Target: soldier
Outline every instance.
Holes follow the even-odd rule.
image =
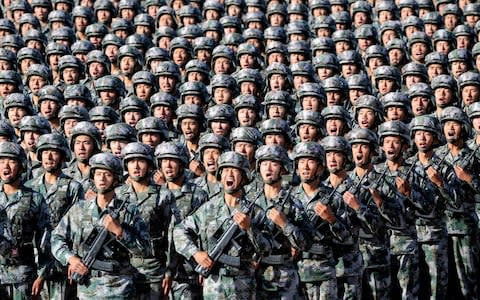
[[[367,207],[372,214],[379,214],[381,219],[371,219],[370,226],[363,226],[359,228],[359,247],[363,258],[364,268],[362,294],[368,299],[390,299],[390,287],[391,283],[390,268],[390,262],[389,239],[386,226],[383,224],[389,224],[397,220],[399,204],[394,201],[384,201],[384,196],[377,190],[378,182],[382,175],[376,171],[373,166],[372,161],[377,152],[377,135],[371,130],[364,128],[358,128],[353,130],[346,136],[352,148],[352,156],[355,167],[349,174],[350,179],[353,185],[344,195],[344,199],[351,199],[355,197],[360,201],[361,205]]]
[[[61,108],[64,104],[64,98],[62,92],[52,85],[46,85],[40,89],[39,94],[38,105],[39,115],[47,119],[53,132],[60,132],[61,128],[60,127],[59,112]]]
[[[188,178],[188,174],[186,170],[189,160],[186,148],[181,144],[173,142],[166,142],[159,145],[155,151],[155,155],[157,159],[159,171],[166,182],[165,186],[175,195],[175,203],[173,203],[174,211],[175,224],[178,224],[199,207],[200,205],[208,200],[208,195],[200,188],[191,182]],[[199,282],[198,276],[194,271],[190,262],[182,258],[179,254],[174,254],[168,267],[172,275],[172,294],[174,299],[201,299],[201,286]]]
[[[170,260],[168,232],[172,214],[172,205],[175,199],[172,193],[164,186],[158,186],[150,181],[151,172],[154,170],[155,162],[152,149],[148,146],[140,143],[134,142],[127,145],[123,148],[122,153],[124,170],[128,172],[128,177],[123,185],[116,190],[117,194],[127,197],[128,201],[137,205],[143,219],[146,223],[150,236],[150,243],[152,251],[151,255],[144,257],[133,255],[130,260],[131,264],[136,270],[134,278],[135,287],[137,292],[136,299],[160,299],[168,294],[171,281],[171,274],[165,275],[167,268],[167,262]]]
[[[5,119],[14,127],[15,127],[16,135],[20,137],[20,132],[19,128],[22,120],[24,116],[33,115],[34,110],[32,106],[31,101],[22,93],[12,93],[5,98],[4,103],[4,110],[3,114]]]
[[[478,241],[475,239],[478,232],[478,218],[475,212],[475,194],[478,194],[480,188],[478,174],[475,170],[479,168],[478,161],[466,143],[470,130],[470,126],[467,118],[464,112],[458,108],[454,107],[447,107],[442,112],[440,116],[440,121],[447,144],[439,147],[435,154],[439,157],[445,157],[445,162],[452,166],[459,181],[459,191],[462,191],[461,200],[453,207],[447,207],[447,227],[450,250],[450,254],[449,259],[454,262],[455,268],[448,273],[457,275],[460,286],[462,295],[466,298],[471,299],[477,299],[478,286],[477,282],[478,266]]]
[[[64,174],[61,169],[63,164],[70,160],[70,151],[66,139],[62,136],[55,133],[40,136],[37,146],[37,156],[42,165],[45,173],[28,181],[25,185],[42,195],[46,202],[50,211],[50,221],[52,228],[56,227],[60,220],[72,205],[83,198],[83,190],[81,186],[78,182]],[[75,287],[67,283],[67,270],[63,267],[51,256],[51,265],[48,266],[48,272],[44,278],[47,285],[46,290],[48,298],[52,298],[68,299],[75,296]],[[46,245],[50,254],[49,243],[49,235]]]
[[[128,144],[132,142],[136,142],[136,137],[134,128],[124,123],[116,123],[106,127],[105,132],[106,137],[105,140],[105,144],[106,148],[110,150],[112,154],[121,159],[122,159],[122,149]]]
[[[46,202],[40,194],[25,186],[22,182],[22,175],[27,169],[27,158],[23,149],[17,144],[3,141],[0,145],[0,178],[2,182],[0,189],[0,204],[11,226],[12,234],[11,248],[4,248],[0,256],[0,295],[2,299],[29,299],[33,296],[39,296],[41,291],[43,282],[46,277],[47,266],[49,261],[48,249],[42,248],[41,241],[43,235],[51,231],[50,216]],[[34,249],[35,247],[38,255],[37,260],[35,258]]]
[[[101,148],[100,135],[95,126],[88,122],[84,121],[78,123],[72,130],[72,134],[70,140],[70,149],[74,156],[68,167],[64,171],[65,174],[82,184],[83,191],[87,192],[90,187],[89,175],[90,171],[89,159],[95,154],[100,151]]]
[[[325,154],[323,148],[317,142],[303,142],[296,145],[292,155],[294,160],[296,172],[302,183],[293,190],[293,197],[300,200],[307,212],[312,228],[312,243],[302,254],[297,264],[301,285],[304,295],[308,299],[337,299],[337,282],[335,274],[335,262],[332,247],[332,239],[344,240],[350,238],[343,216],[345,212],[345,208],[341,199],[329,188],[322,183],[321,179],[325,166]]]
[[[233,298],[250,299],[255,297],[255,285],[253,264],[258,257],[269,253],[271,247],[270,242],[265,232],[266,218],[262,209],[254,204],[256,199],[247,200],[242,187],[249,179],[249,164],[245,157],[235,152],[226,152],[220,156],[218,164],[217,179],[222,183],[224,192],[211,199],[174,228],[174,237],[176,250],[187,259],[194,259],[198,266],[212,274],[205,278],[203,284],[203,298],[208,299],[224,299]],[[209,254],[215,245],[220,242],[226,243],[221,260],[213,261]],[[227,227],[234,226],[236,224],[236,235],[230,240],[218,240]]]
[[[158,92],[153,95],[150,99],[150,110],[153,116],[163,120],[168,130],[168,136],[171,140],[178,137],[178,130],[174,125],[175,113],[177,106],[177,102],[176,98],[172,95],[167,93],[162,92]]]
[[[215,195],[221,192],[222,186],[217,180],[215,175],[218,167],[218,157],[224,152],[230,150],[230,146],[229,142],[225,137],[217,135],[213,133],[209,133],[202,136],[199,141],[199,160],[203,165],[206,171],[204,175],[193,180],[196,185],[204,190],[208,195],[210,199]]]
[[[417,215],[427,216],[432,212],[433,204],[431,197],[435,191],[430,183],[419,175],[412,164],[405,162],[403,155],[409,145],[410,139],[409,130],[405,124],[398,120],[385,122],[379,126],[379,138],[381,146],[386,158],[386,163],[377,166],[377,171],[384,174],[380,191],[386,196],[385,201],[399,201],[401,209],[397,213],[406,219],[400,226],[391,226],[390,245],[393,277],[394,283],[399,285],[402,299],[417,299],[419,290],[419,248],[415,224]]]
[[[117,123],[121,120],[118,114],[112,107],[108,106],[100,105],[101,106],[96,106],[90,109],[89,112],[90,122],[96,127],[100,134],[101,138],[101,142],[104,143],[105,141],[105,130],[107,126]]]
[[[94,183],[97,192],[96,196],[86,201],[80,201],[74,204],[68,212],[64,215],[52,234],[52,252],[54,256],[63,266],[68,267],[68,280],[76,280],[83,277],[85,281],[79,279],[77,291],[79,299],[90,299],[98,297],[113,297],[117,299],[130,299],[134,297],[133,276],[129,259],[129,255],[145,257],[151,253],[150,238],[147,227],[136,205],[117,197],[114,189],[121,182],[123,170],[120,159],[109,153],[100,153],[92,157],[89,162],[91,168],[89,177]],[[100,251],[95,257],[96,261],[104,263],[86,266],[83,260],[91,249],[92,245],[88,245],[91,235],[100,234],[104,229],[108,232],[102,246],[109,250]]]
[[[210,107],[207,111],[205,115],[207,122],[207,126],[210,131],[217,135],[224,136],[222,137],[228,138],[230,134],[233,127],[235,127],[235,114],[234,110],[232,106],[227,104],[221,104],[215,105]]]
[[[432,183],[436,190],[434,199],[435,207],[431,215],[424,217],[419,217],[416,223],[418,240],[424,255],[424,259],[429,269],[425,273],[430,275],[430,284],[426,283],[427,285],[426,291],[431,299],[444,299],[446,295],[448,279],[448,241],[445,210],[447,206],[452,207],[458,203],[458,196],[456,191],[459,187],[451,166],[444,165],[445,157],[437,157],[434,153],[434,148],[441,144],[442,136],[440,129],[440,124],[437,119],[431,116],[421,116],[413,119],[410,125],[411,135],[418,150],[418,154],[406,160],[410,163],[416,164],[416,170],[423,177],[427,178]]]
[[[431,82],[430,86],[434,93],[434,98],[436,110],[432,114],[439,119],[440,119],[443,109],[450,106],[455,105],[457,101],[457,97],[456,93],[457,89],[457,85],[455,80],[452,76],[448,75],[437,75]]]
[[[475,102],[480,101],[480,75],[475,72],[468,71],[459,76],[457,81],[459,89],[459,95],[461,102],[463,106],[468,106]]]
[[[153,117],[147,117],[142,119],[137,123],[136,128],[138,141],[151,147],[153,151],[160,143],[169,140],[167,134],[167,128],[161,118]]]
[[[303,110],[298,113],[295,118],[295,131],[296,135],[300,142],[313,141],[320,141],[323,136],[323,118],[319,112],[307,110]]]
[[[71,137],[72,130],[75,125],[79,122],[84,121],[89,121],[89,115],[87,109],[81,106],[76,106],[66,105],[61,108],[59,113],[60,125],[60,129],[62,133],[67,139]]]
[[[190,170],[198,176],[200,176],[203,172],[200,162],[196,159],[198,152],[200,134],[204,131],[204,115],[200,106],[193,104],[184,104],[179,106],[176,112],[177,118],[177,127],[181,134],[178,139],[179,142],[185,145],[188,150],[189,158],[190,161],[189,166]]]
[[[134,128],[139,121],[150,115],[149,110],[148,104],[143,100],[133,95],[126,97],[120,101],[119,108],[120,113],[122,121]]]
[[[273,247],[272,252],[267,256],[261,259],[258,271],[259,285],[256,290],[260,297],[271,297],[283,299],[294,299],[298,298],[299,279],[295,264],[295,259],[308,245],[311,228],[308,219],[303,210],[303,205],[293,198],[291,194],[292,187],[282,186],[282,175],[289,172],[289,159],[286,152],[282,147],[276,145],[260,146],[256,153],[257,171],[263,179],[263,192],[258,199],[258,204],[266,212],[268,228],[272,239]],[[258,191],[253,190],[248,195],[253,198]]]

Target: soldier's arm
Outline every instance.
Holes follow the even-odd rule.
[[[287,217],[287,225],[283,229],[283,233],[288,239],[292,247],[302,251],[309,247],[311,241],[310,237],[312,237],[313,228],[309,219],[302,204],[298,201],[292,200],[289,211],[290,213]]]
[[[335,220],[333,223],[329,223],[329,230],[333,238],[341,242],[345,241],[351,237],[351,233],[349,229],[350,227],[350,221],[348,215],[347,209],[343,206],[343,201],[340,197],[336,196],[330,202],[335,204],[330,206],[335,214]]]
[[[194,242],[199,239],[198,238],[200,234],[199,223],[199,219],[198,215],[203,210],[200,208],[192,214],[188,216],[180,223],[175,226],[173,232],[173,236],[174,246],[176,251],[183,256],[188,260],[197,252],[202,250],[205,251],[208,249],[200,249],[198,245]]]
[[[47,234],[52,231],[50,220],[50,213],[47,205],[43,197],[39,193],[34,193],[33,196],[34,197],[33,202],[37,206],[35,207],[37,214],[37,220],[35,236],[35,243],[37,250],[38,255],[37,268],[37,272],[39,277],[44,278],[49,270],[48,269],[51,264],[51,257],[48,252],[49,250],[48,244],[44,250],[42,243],[42,238],[44,234]]]
[[[247,230],[247,234],[254,247],[257,254],[261,256],[266,256],[271,251],[272,247],[272,237],[269,230],[267,229],[267,225],[268,221],[264,211],[259,206],[255,206],[253,209],[255,213],[254,217],[252,219],[251,227]]]
[[[121,237],[117,237],[117,240],[125,246],[130,252],[132,254],[136,256],[146,256],[150,255],[151,251],[150,240],[150,236],[145,221],[142,219],[141,214],[135,204],[129,204],[127,212],[128,216],[126,216],[124,221],[121,225],[123,230]]]
[[[73,251],[72,246],[74,239],[74,235],[79,233],[82,227],[78,219],[81,215],[81,205],[82,207],[84,202],[83,200],[73,206],[62,218],[55,229],[53,231],[51,237],[51,248],[52,254],[63,266],[67,266],[68,262],[72,256],[76,256],[78,254]],[[82,242],[79,239],[78,242]]]
[[[81,184],[74,180],[72,180],[71,185],[70,192],[71,190],[71,203],[75,203],[81,199],[84,199],[84,191],[82,186],[81,185]]]
[[[386,195],[380,195],[383,199],[382,203],[378,209],[379,213],[383,220],[385,225],[390,228],[404,228],[406,225],[405,214],[405,210],[403,204],[405,200],[403,196],[399,192],[394,192],[393,197],[389,197]]]
[[[434,199],[433,194],[435,190],[431,181],[427,179],[420,182],[420,177],[416,174],[415,179],[411,185],[411,194],[408,198],[407,196],[406,199],[410,205],[411,205],[417,210],[418,214],[428,216],[426,215],[431,215],[435,207],[435,203]]]
[[[383,224],[382,219],[378,210],[376,206],[372,205],[361,205],[360,209],[356,210],[355,213],[356,218],[359,220],[359,224],[366,233],[375,234],[378,230]]]

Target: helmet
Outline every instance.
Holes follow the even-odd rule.
[[[217,135],[212,133],[208,133],[204,135],[199,139],[199,147],[198,151],[200,155],[200,161],[203,162],[203,155],[204,151],[208,148],[216,148],[220,150],[222,152],[229,151],[230,149],[230,145],[228,139],[222,136]]]
[[[260,109],[259,108],[259,102],[255,96],[251,95],[241,95],[233,99],[233,103],[235,112],[238,112],[239,109],[244,108],[250,108],[256,110]]]
[[[402,92],[391,92],[384,95],[381,100],[383,104],[385,111],[390,107],[400,107],[404,108],[407,112],[407,114],[411,115],[411,109],[410,100],[408,97],[408,95]]]
[[[33,113],[33,109],[32,104],[29,98],[22,93],[14,93],[7,95],[4,101],[4,115],[7,116],[8,114],[8,109],[14,107],[20,107],[24,108],[27,112],[27,115],[31,115]]]
[[[227,104],[216,104],[218,105],[211,106],[207,111],[205,115],[206,118],[209,126],[211,122],[216,121],[228,121],[232,126],[235,118],[235,114],[234,110],[232,106]]]
[[[468,117],[469,117],[471,121],[474,118],[480,117],[480,102],[474,102],[468,106],[466,110],[467,110]]]
[[[218,160],[218,166],[216,174],[217,180],[220,180],[220,176],[223,169],[227,167],[231,167],[239,169],[243,171],[244,175],[249,182],[251,179],[250,164],[246,157],[240,154],[233,151],[228,151],[221,154]]]
[[[362,95],[356,99],[356,101],[354,109],[354,116],[355,120],[357,120],[360,109],[365,108],[373,110],[375,113],[375,115],[379,122],[383,122],[383,114],[384,116],[382,103],[374,96],[370,95]]]
[[[325,92],[340,92],[345,95],[347,93],[348,89],[348,84],[346,80],[341,77],[337,76],[333,76],[335,77],[330,77],[324,80],[323,81],[323,88]]]
[[[129,142],[134,142],[136,141],[135,130],[130,126],[124,123],[116,123],[106,127],[105,132],[105,143],[109,149],[110,147],[110,142],[116,140],[125,140]]]
[[[296,114],[295,120],[296,132],[298,135],[298,129],[300,125],[305,124],[309,124],[314,126],[319,129],[323,128],[323,118],[319,112],[316,112],[307,110],[303,110]]]
[[[235,80],[231,75],[223,74],[215,74],[211,79],[210,86],[212,90],[212,94],[215,88],[219,88],[222,87],[227,88],[231,91],[235,93],[237,89],[237,85]]]
[[[336,55],[335,55],[331,53],[325,53],[320,55],[313,58],[313,64],[315,68],[315,69],[322,68],[327,68],[332,69],[336,72],[340,71],[339,70],[339,62]]]
[[[24,59],[30,59],[34,60],[36,64],[38,64],[42,63],[43,59],[42,55],[39,50],[31,48],[25,47],[23,48],[21,48],[17,53],[17,60],[19,63]]]
[[[108,27],[105,26],[107,25],[100,23],[94,23],[89,25],[88,25],[85,30],[85,35],[86,33],[87,38],[98,36],[103,37],[108,34]]]
[[[45,134],[40,136],[38,140],[36,152],[38,160],[41,161],[42,159],[42,152],[45,150],[55,150],[59,151],[64,154],[65,161],[70,161],[70,150],[67,141],[63,135],[56,133],[51,133],[49,134]]]
[[[452,76],[443,74],[441,74],[432,79],[431,83],[431,87],[433,91],[439,88],[447,88],[453,91],[457,91],[456,90],[457,85],[455,80]]]
[[[480,87],[480,74],[475,72],[469,71],[467,71],[459,76],[458,80],[457,80],[460,92],[465,86],[475,85]]]
[[[97,128],[91,122],[85,121],[81,121],[76,124],[72,130],[70,140],[70,148],[73,152],[74,147],[75,139],[78,136],[85,135],[91,137],[95,143],[96,149],[96,150],[100,150],[101,148],[101,138],[100,133]]]
[[[321,113],[321,114],[325,120],[334,119],[340,119],[345,121],[350,128],[350,117],[348,112],[343,106],[335,105],[331,105],[333,106],[328,106],[323,109]]]
[[[37,132],[41,134],[44,134],[51,133],[51,127],[47,119],[41,116],[24,116],[21,121],[20,124],[20,131],[23,136],[24,132],[28,131]]]
[[[107,122],[112,124],[118,122],[120,118],[116,111],[112,108],[108,106],[96,106],[89,110],[90,121],[93,122],[102,121]]]
[[[412,119],[410,126],[411,138],[413,139],[416,131],[418,130],[427,131],[433,133],[439,140],[442,135],[441,131],[440,124],[437,118],[428,115],[424,115],[422,116],[418,116]]]
[[[376,149],[378,145],[378,139],[377,134],[373,131],[369,129],[365,128],[354,128],[348,133],[346,138],[350,144],[350,145],[357,144],[368,144],[372,146],[372,149]]]
[[[95,46],[89,41],[85,40],[81,40],[77,41],[71,45],[71,51],[73,55],[82,54],[87,54],[92,51],[95,50]]]
[[[268,119],[264,121],[263,121],[260,128],[260,132],[262,133],[262,137],[265,138],[267,135],[272,134],[282,134],[286,137],[288,141],[291,141],[290,133],[290,129],[287,122],[285,120],[281,119]]]
[[[309,96],[311,96],[316,97],[321,100],[324,105],[325,103],[325,94],[323,88],[320,84],[316,83],[308,82],[300,86],[300,87],[297,91],[297,96],[301,101],[304,97]]]
[[[325,152],[323,148],[319,143],[311,141],[307,142],[302,142],[297,144],[294,148],[292,152],[292,156],[294,161],[295,161],[295,166],[299,159],[304,158],[311,158],[319,161],[323,166],[325,162]]]
[[[428,75],[426,67],[422,64],[421,64],[414,62],[410,62],[402,67],[402,77],[405,81],[406,76],[419,76],[421,77],[423,81],[427,82],[428,78]]]
[[[430,85],[426,83],[420,82],[421,83],[416,83],[412,85],[408,91],[408,95],[411,101],[414,97],[421,96],[431,98],[433,95],[433,91],[430,87]]]
[[[162,137],[161,138],[163,141],[168,140],[168,134],[167,132],[168,130],[165,124],[160,118],[154,117],[147,117],[142,119],[136,124],[137,136],[138,140],[141,140],[141,136],[146,133],[151,133],[158,134]]]
[[[155,88],[156,86],[156,81],[155,77],[151,72],[147,71],[138,71],[133,75],[132,80],[134,87],[139,84],[146,84],[151,86]]]
[[[273,105],[280,105],[286,108],[288,113],[292,108],[292,102],[293,102],[288,92],[284,91],[269,91],[271,92],[267,92],[264,98],[264,102],[262,103],[265,107],[266,110],[268,110],[268,106]]]
[[[146,102],[135,96],[130,96],[121,100],[119,107],[120,113],[123,117],[126,112],[132,111],[136,111],[142,113],[142,117],[146,117],[149,113],[149,108]]]
[[[405,143],[409,144],[410,140],[409,127],[402,122],[397,120],[392,120],[394,121],[388,121],[381,124],[380,125],[378,129],[378,132],[380,140],[380,144],[383,144],[383,141],[385,137],[390,136],[397,136],[404,139]]]
[[[315,71],[311,62],[305,61],[301,61],[291,65],[290,68],[292,76],[306,76],[313,80],[314,78]]]
[[[377,85],[378,85],[378,81],[382,79],[389,79],[394,81],[397,83],[397,87],[400,86],[401,81],[401,77],[400,73],[396,67],[390,66],[380,66],[374,71],[375,83]]]
[[[177,102],[176,98],[172,95],[168,93],[162,92],[158,92],[151,96],[150,101],[150,108],[152,112],[156,106],[166,106],[172,108],[172,110],[176,110],[177,108]]]
[[[187,81],[180,86],[179,90],[181,97],[183,103],[183,101],[185,96],[192,95],[196,95],[200,96],[203,102],[207,102],[209,101],[207,89],[204,83],[196,81],[194,82],[189,82]]]
[[[276,145],[263,145],[258,148],[255,153],[256,164],[256,168],[258,172],[261,162],[266,160],[280,162],[286,171],[288,170],[290,161],[287,152],[283,147]]]
[[[95,105],[93,105],[92,97],[90,91],[85,85],[79,84],[76,84],[72,85],[67,85],[64,91],[64,97],[67,102],[71,99],[78,99],[82,100],[86,102],[87,107],[91,107]]]
[[[62,127],[63,127],[64,122],[68,119],[75,119],[79,121],[89,121],[89,116],[88,112],[84,107],[78,106],[77,106],[66,105],[61,108],[59,113],[59,117]]]
[[[58,67],[61,74],[66,68],[75,68],[79,71],[80,75],[84,73],[83,63],[76,57],[72,55],[65,55],[59,59]]]
[[[102,64],[107,71],[108,74],[110,71],[110,61],[108,58],[102,51],[98,50],[93,50],[87,53],[87,65],[88,67],[91,63],[96,62]]]
[[[9,158],[17,160],[22,166],[23,171],[27,171],[27,158],[25,152],[21,146],[19,144],[5,141],[0,143],[0,158]]]
[[[366,74],[361,73],[359,74],[353,74],[347,78],[348,89],[351,90],[361,90],[365,91],[369,94],[371,93],[371,89],[370,82]]]
[[[120,183],[123,175],[122,163],[120,159],[111,153],[99,153],[92,156],[89,161],[90,169],[90,179],[93,179],[93,174],[96,169],[100,169],[107,170],[111,172],[117,177],[118,183]]]
[[[154,72],[155,76],[170,76],[174,78],[178,83],[180,80],[180,71],[177,65],[171,61],[164,61],[159,64]]]
[[[203,117],[204,115],[201,107],[197,105],[193,104],[183,104],[178,107],[176,111],[178,125],[180,125],[181,121],[186,118],[192,118],[198,120],[200,124],[203,124]]]
[[[237,142],[246,142],[252,144],[256,146],[260,146],[262,143],[262,137],[260,132],[257,128],[253,127],[238,127],[233,129],[230,135],[230,140],[233,147]]]
[[[64,105],[64,98],[62,92],[58,90],[56,86],[50,85],[46,85],[39,90],[39,97],[38,104],[39,106],[41,102],[45,100],[49,100],[57,102],[60,106]]]
[[[344,154],[347,159],[347,160],[351,160],[351,156],[352,154],[350,145],[344,137],[340,136],[326,136],[326,137],[322,139],[320,144],[321,144],[325,152],[325,153],[332,152],[340,152]]]
[[[102,77],[95,80],[95,88],[97,92],[104,91],[115,91],[117,92],[119,97],[120,97],[124,96],[125,92],[125,87],[123,82],[119,77],[111,75],[106,75]]]
[[[15,134],[15,130],[12,125],[8,122],[4,120],[0,120],[0,136],[6,137],[8,141],[15,142],[17,142],[17,139]]]
[[[177,159],[182,163],[184,167],[188,166],[189,160],[189,156],[188,151],[184,145],[180,143],[176,142],[163,142],[156,147],[155,152],[155,156],[159,162],[160,161],[166,158]]]
[[[154,154],[151,148],[147,145],[137,142],[132,142],[128,144],[122,149],[123,165],[124,169],[127,170],[127,163],[132,159],[137,159],[135,158],[147,160],[146,161],[150,163],[148,165],[153,166],[155,165]]]

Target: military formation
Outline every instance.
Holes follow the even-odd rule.
[[[141,299],[326,299],[409,299],[480,299],[480,2],[473,0],[204,0],[11,0],[0,3],[0,299]]]

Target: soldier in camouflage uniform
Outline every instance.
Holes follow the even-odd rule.
[[[221,192],[222,188],[220,183],[217,180],[215,174],[216,174],[218,157],[224,152],[230,150],[230,145],[228,141],[225,137],[217,135],[213,133],[209,133],[202,136],[199,141],[199,158],[203,165],[206,171],[204,175],[193,180],[196,185],[204,190],[209,196],[209,198]]]
[[[307,299],[337,299],[337,282],[335,272],[335,261],[332,246],[332,239],[343,241],[351,238],[348,229],[347,220],[344,219],[346,211],[342,200],[333,190],[322,183],[321,177],[325,169],[325,154],[323,149],[317,142],[302,142],[295,146],[292,154],[296,171],[302,183],[294,189],[292,193],[294,198],[299,199],[305,208],[311,224],[314,228],[312,232],[312,244],[302,253],[297,265],[302,289]]]
[[[26,151],[27,155],[27,168],[25,171],[24,175],[27,180],[36,177],[44,171],[41,168],[41,164],[38,159],[36,155],[36,149],[38,141],[40,135],[49,133],[51,132],[51,128],[47,120],[40,116],[27,116],[21,119],[20,126],[20,132],[21,144],[22,148]]]
[[[56,133],[41,135],[37,147],[37,157],[41,162],[45,173],[35,178],[28,181],[26,185],[43,196],[50,210],[50,221],[52,228],[56,227],[60,220],[72,205],[83,198],[83,190],[80,184],[76,181],[62,172],[62,164],[70,159],[70,150],[67,142],[64,137]],[[51,265],[48,266],[48,271],[45,278],[47,285],[46,291],[50,298],[59,299],[68,299],[75,296],[75,287],[67,283],[67,270],[51,257]],[[50,253],[50,235],[48,235],[45,244],[46,248]]]
[[[359,231],[361,227],[364,233],[371,234],[375,233],[379,225],[379,216],[377,210],[366,205],[355,195],[359,192],[355,190],[355,184],[348,175],[346,168],[351,160],[351,148],[345,138],[336,136],[329,136],[324,138],[321,142],[326,154],[326,166],[329,172],[329,176],[323,183],[332,189],[335,189],[338,194],[343,195],[343,199],[350,227],[351,238],[340,242],[333,240],[333,247],[334,253],[337,261],[336,270],[339,299],[357,299],[361,298],[362,290],[363,258],[359,249]]]
[[[398,202],[384,201],[377,188],[381,175],[377,172],[373,166],[372,161],[377,152],[378,145],[377,140],[377,135],[368,129],[364,128],[358,128],[353,130],[346,136],[352,148],[352,157],[355,167],[349,174],[352,185],[349,190],[344,193],[344,199],[355,197],[360,201],[361,205],[367,207],[371,213],[380,215],[380,220],[373,218],[368,227],[362,226],[359,229],[359,248],[363,257],[364,271],[363,277],[364,281],[362,292],[367,299],[390,299],[390,287],[391,283],[390,270],[390,263],[389,238],[385,224],[395,222],[399,207]]]
[[[440,121],[447,144],[437,148],[435,155],[439,157],[445,157],[444,162],[452,167],[459,181],[459,191],[463,192],[456,204],[452,207],[447,206],[446,217],[450,253],[449,260],[453,261],[455,266],[455,270],[451,270],[449,274],[458,276],[461,292],[466,299],[477,299],[478,286],[477,282],[478,276],[478,218],[475,212],[475,195],[479,193],[480,187],[480,182],[478,176],[479,163],[475,156],[474,150],[470,149],[466,144],[467,139],[470,127],[467,117],[463,111],[455,107],[448,107],[442,110],[440,117]]]
[[[377,165],[377,171],[384,175],[382,181],[380,192],[385,195],[384,201],[399,201],[401,209],[396,213],[405,217],[404,223],[397,226],[390,226],[390,245],[393,277],[394,283],[398,283],[401,291],[402,299],[417,299],[419,290],[419,249],[415,224],[417,215],[429,216],[432,212],[434,203],[431,197],[434,193],[434,189],[428,179],[420,176],[412,164],[405,162],[403,155],[409,144],[410,140],[409,129],[405,124],[398,120],[385,122],[379,126],[379,134],[380,144],[387,160],[385,164]]]
[[[72,130],[72,134],[70,140],[70,149],[73,153],[74,157],[67,168],[63,170],[65,174],[81,183],[84,191],[86,193],[91,186],[89,179],[90,168],[89,164],[89,160],[96,152],[100,151],[101,147],[100,134],[97,128],[89,122],[84,121],[78,123]]]
[[[211,273],[203,282],[203,299],[255,299],[255,283],[253,263],[261,256],[268,254],[271,248],[270,241],[266,232],[266,217],[264,212],[260,207],[255,205],[256,199],[247,199],[242,187],[249,179],[249,165],[246,157],[232,151],[221,154],[218,162],[217,179],[222,183],[224,192],[212,198],[175,227],[174,232],[175,249],[188,260],[194,259],[197,264]],[[236,222],[236,233],[226,246],[218,261],[213,261],[209,254],[225,230]]]
[[[429,274],[430,280],[430,285],[426,281],[427,286],[426,291],[431,299],[444,299],[446,295],[448,280],[448,241],[445,212],[446,208],[455,206],[458,202],[459,194],[455,191],[459,189],[459,184],[453,171],[452,167],[445,164],[445,156],[439,157],[434,154],[434,148],[441,144],[442,136],[438,120],[431,116],[420,116],[413,119],[410,125],[411,135],[418,150],[418,154],[410,158],[406,161],[416,165],[415,170],[423,177],[428,178],[435,188],[434,201],[435,207],[431,215],[425,217],[419,216],[416,222],[418,240],[424,255],[424,259],[429,269],[424,273]]]
[[[263,192],[258,199],[258,205],[264,209],[268,219],[267,223],[272,239],[273,247],[271,253],[267,256],[262,258],[257,273],[259,277],[257,291],[259,297],[286,299],[299,299],[299,279],[295,264],[295,260],[302,250],[308,247],[310,234],[312,229],[309,225],[309,221],[303,209],[303,205],[292,197],[292,187],[282,185],[282,173],[287,173],[290,168],[286,166],[290,161],[284,148],[276,145],[260,146],[256,153],[257,170],[263,180]],[[258,191],[253,190],[248,195],[253,198]]]
[[[150,254],[150,237],[146,226],[136,205],[125,200],[118,198],[114,189],[121,181],[123,169],[120,159],[109,153],[101,153],[93,156],[88,163],[91,167],[90,176],[95,185],[97,192],[96,196],[86,201],[79,201],[65,214],[53,232],[51,240],[52,254],[63,266],[68,267],[68,276],[70,280],[77,278],[76,275],[87,276],[86,282],[79,282],[77,290],[79,300],[107,297],[118,299],[132,299],[135,293],[132,270],[129,260],[129,255],[143,257]],[[96,256],[96,260],[104,262],[88,268],[81,259],[91,250],[87,240],[93,234],[98,233],[102,230],[108,230],[108,235],[102,247],[107,247],[110,251],[103,250]],[[118,218],[113,218],[111,211],[117,212]]]
[[[200,205],[208,200],[208,194],[188,179],[188,172],[186,168],[189,160],[187,150],[183,145],[173,142],[166,142],[159,145],[156,150],[155,155],[158,161],[158,167],[163,177],[166,181],[165,186],[174,194],[175,200],[173,204],[174,218],[174,223],[178,224],[199,207]],[[172,275],[173,280],[172,287],[172,294],[174,299],[201,299],[201,289],[198,276],[194,271],[190,262],[186,260],[179,254],[172,254],[172,259],[167,266]]]
[[[3,141],[0,145],[0,178],[2,182],[0,186],[0,205],[7,218],[12,230],[12,240],[11,247],[4,248],[0,256],[0,299],[29,299],[40,294],[49,262],[48,249],[40,247],[42,235],[51,230],[49,210],[45,201],[40,194],[22,184],[22,174],[27,170],[27,160],[24,150],[17,144]],[[37,259],[35,259],[34,248],[37,252]]]
[[[122,152],[124,170],[128,172],[128,177],[123,185],[116,190],[117,194],[128,198],[128,201],[137,205],[150,233],[150,241],[152,252],[148,257],[134,256],[131,257],[130,262],[136,270],[134,281],[137,292],[136,299],[159,299],[168,294],[169,286],[169,281],[164,279],[164,275],[166,271],[166,265],[169,260],[169,245],[168,232],[171,221],[172,211],[171,207],[174,200],[173,194],[164,186],[158,186],[150,181],[150,175],[153,170],[155,165],[154,154],[150,147],[144,144],[134,142],[126,145]]]
[[[480,160],[480,152],[478,151],[480,147],[480,102],[475,102],[468,106],[466,110],[469,118],[472,125],[472,129],[475,133],[474,137],[467,142],[468,147],[474,151],[475,151],[476,160]],[[476,209],[477,217],[480,218],[480,195],[476,194],[475,197]]]

